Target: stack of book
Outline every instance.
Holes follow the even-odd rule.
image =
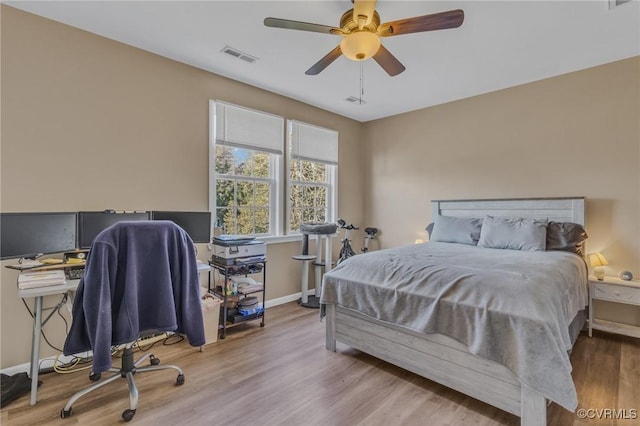
[[[46,271],[23,272],[18,275],[18,287],[22,290],[27,289],[66,284],[66,280],[64,272],[61,270],[52,270]]]

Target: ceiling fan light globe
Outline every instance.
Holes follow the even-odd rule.
[[[343,54],[348,58],[355,61],[362,61],[370,58],[376,54],[380,47],[381,43],[380,38],[374,33],[367,31],[356,31],[345,36],[341,42],[340,47]]]

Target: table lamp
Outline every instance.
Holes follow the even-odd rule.
[[[604,256],[599,252],[595,253],[596,254],[591,254],[589,257],[590,264],[593,269],[594,276],[599,280],[602,281],[604,277],[604,270],[603,266],[608,265],[608,262]]]

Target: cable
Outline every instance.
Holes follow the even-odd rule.
[[[149,350],[155,346],[160,340],[156,340],[152,343],[147,346],[143,346],[144,344],[144,339],[142,340],[138,339],[133,345],[132,347],[141,351],[141,352],[145,352]],[[166,338],[163,340],[165,340],[169,337],[164,337]],[[166,336],[166,332],[165,335]]]
[[[59,364],[59,359],[62,354],[63,353],[59,353],[56,357],[54,361],[53,368],[55,372],[62,374],[66,374],[85,369],[89,367],[89,366],[84,367],[76,369],[74,367],[80,363],[80,358],[74,357],[69,363],[65,364]]]
[[[181,342],[185,340],[184,336],[180,334],[174,334],[168,337],[163,341],[163,345],[167,346],[176,344]],[[175,341],[170,341],[171,338],[177,338],[177,340]]]
[[[38,366],[39,374],[46,374],[54,372],[62,374],[67,374],[92,368],[93,357],[79,357],[73,356],[70,361],[64,364],[60,363],[60,358],[63,354],[63,350],[51,343],[46,335],[43,328],[41,328],[41,334],[46,343],[53,349],[59,352],[53,362],[53,366],[48,368],[42,368],[42,364],[46,359],[39,360]],[[64,323],[65,327],[65,334],[68,334],[69,329],[69,325],[66,319],[61,312],[61,307],[68,301],[68,294],[64,293],[60,302],[50,309],[54,309]],[[157,340],[147,346],[141,345],[141,341],[137,340],[131,347],[135,350],[146,352],[162,340]],[[167,337],[162,341],[164,345],[170,345],[178,343],[184,340],[183,336],[175,334]],[[123,349],[119,346],[112,346],[111,353],[111,357],[122,357]],[[35,320],[35,316],[24,299],[21,299],[25,308],[32,319]],[[179,340],[172,342],[167,340],[173,336],[177,336]]]
[[[41,334],[47,344],[53,349],[59,352],[63,351],[59,348],[53,345],[48,339],[45,333],[43,328],[41,328]],[[21,299],[31,318],[35,320],[35,316],[28,306],[25,300]],[[51,309],[56,309],[60,315],[59,310],[63,303],[61,302],[53,308]],[[66,304],[66,293],[63,298],[64,299]],[[65,320],[65,322],[65,327],[67,324]]]

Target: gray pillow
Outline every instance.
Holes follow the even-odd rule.
[[[510,218],[486,216],[483,222],[478,246],[483,247],[501,249],[507,249],[527,251],[544,251],[546,247],[546,238],[547,220],[542,220],[522,218]]]
[[[546,250],[554,250],[567,251],[575,253],[584,258],[584,243],[588,236],[583,227],[578,224],[570,222],[556,222],[550,221],[547,228],[546,245]]]
[[[439,215],[435,219],[433,229],[430,235],[430,241],[457,243],[472,245],[476,245],[480,236],[480,232],[483,221],[481,218],[463,218]]]
[[[425,229],[427,231],[429,238],[430,239],[431,239],[431,235],[433,230],[434,224],[432,221],[431,223],[429,223]]]

